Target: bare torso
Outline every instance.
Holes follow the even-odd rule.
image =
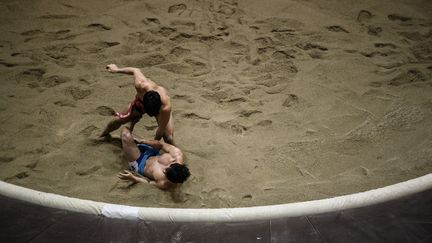
[[[164,127],[163,131],[158,131],[156,140],[161,138],[158,136],[163,136],[163,134],[170,134],[172,137],[173,131],[173,121],[171,111],[171,103],[169,95],[167,90],[148,79],[149,82],[146,84],[141,86],[137,86],[136,89],[137,92],[136,97],[142,100],[146,92],[151,91],[156,91],[160,95],[161,103],[161,112],[155,117],[159,127],[163,126]],[[173,143],[171,137],[170,141],[172,141],[168,143]],[[164,138],[166,141],[165,137]]]
[[[148,159],[145,166],[144,171],[144,176],[156,182],[157,183],[162,183],[168,187],[176,186],[175,185],[175,183],[170,182],[166,177],[164,172],[166,168],[168,168],[172,163],[176,163],[177,161],[170,154],[166,153],[158,156],[153,156]]]

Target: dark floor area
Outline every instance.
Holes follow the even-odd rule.
[[[2,196],[0,196],[0,242],[126,242],[254,242],[380,242],[399,242],[403,243],[432,242],[432,189],[424,192],[377,205],[331,213],[316,215],[249,222],[227,223],[180,223],[150,222],[135,220],[109,219],[101,216],[96,216],[49,208],[35,205]]]

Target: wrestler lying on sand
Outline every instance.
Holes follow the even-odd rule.
[[[173,137],[173,123],[171,113],[171,105],[170,98],[166,89],[158,85],[147,77],[137,68],[129,67],[119,68],[114,64],[107,65],[107,70],[112,73],[122,73],[134,75],[134,85],[137,92],[135,98],[131,103],[126,111],[116,113],[116,117],[111,121],[108,124],[104,130],[100,135],[100,137],[106,137],[113,131],[117,129],[122,125],[131,122],[131,130],[133,130],[134,125],[141,119],[142,115],[146,113],[150,116],[154,116],[158,124],[158,128],[155,135],[154,139],[159,141],[162,137],[166,143],[174,144]]]
[[[156,140],[145,141],[145,140],[136,142],[131,133],[130,129],[125,127],[121,133],[121,140],[124,154],[129,162],[129,171],[125,170],[118,175],[119,178],[125,180],[129,180],[136,183],[141,182],[153,184],[160,189],[169,189],[174,188],[184,182],[190,175],[189,169],[184,164],[182,151],[178,148],[172,145]],[[144,178],[133,174],[135,173],[144,176]],[[161,149],[164,153],[160,154]]]

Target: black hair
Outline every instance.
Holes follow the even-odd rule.
[[[165,174],[168,180],[174,183],[182,183],[187,180],[187,179],[190,175],[189,169],[184,165],[177,163],[173,163],[166,169]]]
[[[143,104],[145,112],[150,116],[155,116],[159,114],[159,112],[161,105],[160,95],[155,91],[150,91],[146,92],[143,98]]]

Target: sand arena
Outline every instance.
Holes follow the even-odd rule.
[[[326,198],[382,187],[430,173],[432,169],[432,8],[430,1],[306,1],[99,1],[79,2],[37,0],[29,2],[13,1],[1,4],[0,68],[2,87],[0,91],[0,180],[42,191],[92,200],[142,206],[193,208],[205,207],[214,208],[277,204]],[[104,66],[109,63],[140,68],[146,76],[168,89],[172,100],[176,143],[184,152],[193,175],[177,193],[163,192],[149,185],[128,186],[115,176],[126,167],[118,142],[99,143],[93,139],[111,118],[113,111],[122,110],[133,99],[134,91],[131,76],[107,73]],[[145,116],[136,127],[135,133],[145,138],[151,138],[156,128],[155,120]]]

